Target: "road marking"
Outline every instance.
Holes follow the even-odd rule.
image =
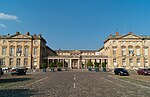
[[[120,87],[125,88],[125,87],[119,84],[115,83],[112,81],[102,77],[102,79],[103,79],[116,85]]]
[[[76,78],[75,76],[77,75],[74,75],[74,80],[75,82]]]
[[[37,83],[44,80],[48,78],[49,77],[44,77],[46,78],[43,78],[34,82],[27,85],[24,87],[27,87]]]
[[[75,89],[76,87],[76,82],[75,84],[76,76],[75,74],[73,78],[74,80],[73,88]]]
[[[75,90],[76,86],[75,81],[73,87]]]

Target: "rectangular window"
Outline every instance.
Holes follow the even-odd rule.
[[[116,59],[113,59],[114,68],[115,67],[117,67],[117,64]]]
[[[14,55],[14,47],[10,47],[10,55]]]
[[[34,66],[37,66],[37,58],[34,58]]]
[[[9,62],[9,66],[12,66],[13,64],[13,58],[10,58]]]
[[[144,48],[144,55],[148,56],[148,48]]]
[[[4,58],[0,60],[2,62],[0,64],[1,66],[5,66],[5,58]]]
[[[137,66],[140,66],[140,58],[138,58],[137,61]]]
[[[2,47],[2,55],[6,55],[6,47]]]
[[[140,49],[138,47],[136,50],[136,55],[139,56],[140,54]]]
[[[22,47],[18,47],[17,50],[17,56],[20,56],[22,53]]]
[[[129,56],[134,56],[134,51],[131,47],[129,50]]]
[[[26,47],[25,46],[24,51],[25,56],[28,56],[28,47]]]
[[[144,62],[144,64],[147,68],[148,64],[148,59],[146,58]]]
[[[133,66],[133,59],[129,59],[129,62],[130,66]]]
[[[17,58],[17,64],[15,65],[19,66],[20,64],[20,58]]]
[[[28,65],[28,59],[26,57],[24,60],[24,65]]]
[[[125,55],[125,49],[122,49],[122,55]]]
[[[116,49],[114,47],[113,52],[114,57],[116,54]]]
[[[122,59],[122,65],[125,66],[126,66],[125,59]]]
[[[37,48],[34,48],[34,55],[37,55]]]

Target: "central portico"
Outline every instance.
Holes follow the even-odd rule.
[[[84,69],[82,68],[86,69],[88,68],[87,63],[89,61],[91,61],[93,63],[97,62],[101,64],[103,62],[107,62],[107,58],[108,60],[107,56],[103,56],[99,55],[98,51],[94,50],[56,50],[57,55],[55,56],[49,56],[46,58],[44,59],[48,59],[47,62],[47,64],[50,64],[52,62],[56,63],[58,62],[62,62],[63,64],[63,68],[68,67],[66,68],[75,69]]]

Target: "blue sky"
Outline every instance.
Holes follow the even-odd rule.
[[[141,35],[150,35],[150,0],[0,0],[0,34],[6,34],[10,33],[11,35],[16,33],[18,31],[24,34],[28,31],[33,35],[34,33],[38,34],[42,34],[42,35],[46,40],[49,47],[53,49],[82,49],[97,50],[102,47],[105,39],[111,34],[115,34],[117,28],[120,35],[121,34],[126,34],[131,30],[134,34]]]

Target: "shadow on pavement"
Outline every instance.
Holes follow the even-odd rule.
[[[6,79],[0,79],[0,83],[4,83],[17,82],[29,80],[33,79],[31,78],[10,78]]]
[[[0,97],[32,97],[34,94],[35,96],[37,91],[35,91],[27,89],[2,89],[4,90],[0,90]]]

